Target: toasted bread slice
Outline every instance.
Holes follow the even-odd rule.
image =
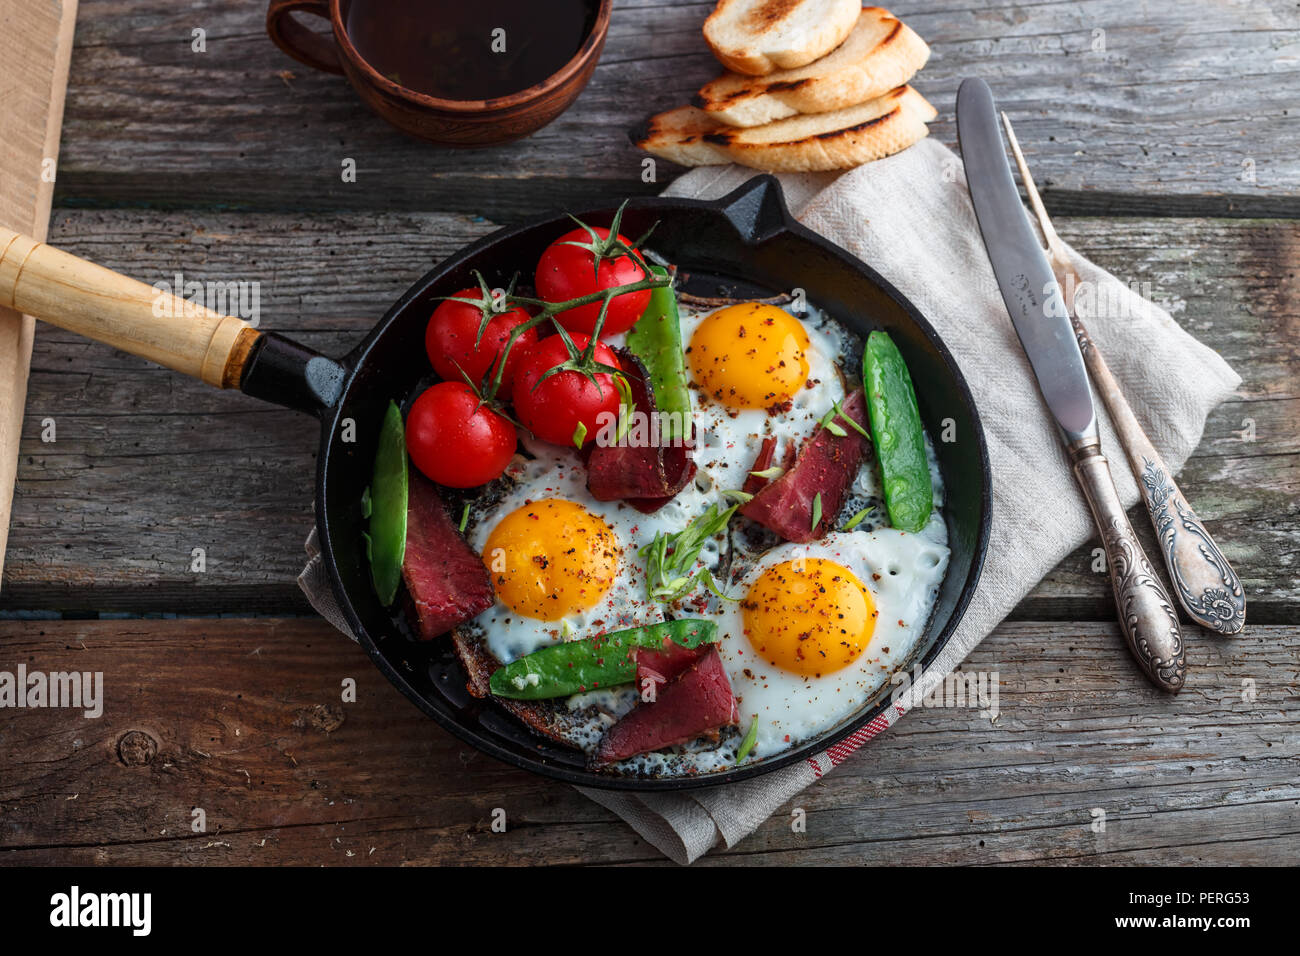
[[[756,126],[798,114],[820,113],[852,106],[880,96],[908,82],[929,58],[930,50],[922,38],[882,7],[865,7],[848,38],[828,56],[795,70],[781,70],[759,78],[728,72],[702,88],[694,103],[718,120],[735,126]]]
[[[748,75],[762,75],[776,70],[798,68],[827,54],[843,42],[857,21],[861,7],[860,0],[719,0],[716,8],[704,23],[703,30],[706,41],[715,55],[729,70]]]
[[[849,108],[817,114],[802,115],[755,127],[741,128],[720,123],[704,110],[687,106],[652,117],[643,129],[633,134],[633,142],[652,154],[686,166],[712,165],[733,162],[770,172],[801,172],[845,169],[901,151],[927,135],[926,123],[938,113],[912,86],[901,86],[878,98]]]
[[[490,698],[537,733],[559,744],[576,749],[572,731],[575,719],[561,703],[548,700],[517,700],[492,696],[490,691],[489,680],[492,673],[502,665],[491,653],[480,638],[470,636],[463,627],[451,632],[453,647],[467,674],[467,691],[476,698]]]

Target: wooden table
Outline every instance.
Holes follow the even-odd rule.
[[[1054,570],[964,665],[1001,674],[1001,716],[994,722],[954,708],[917,711],[795,802],[807,813],[807,832],[794,833],[784,810],[734,849],[701,863],[1295,863],[1300,842],[1300,579],[1300,391],[1300,147],[1300,10],[1291,2],[1038,2],[903,2],[895,9],[933,45],[934,57],[916,84],[941,110],[932,134],[952,145],[955,85],[968,74],[988,77],[1015,124],[1063,237],[1124,279],[1147,282],[1188,329],[1221,352],[1244,377],[1239,393],[1215,411],[1180,481],[1246,582],[1251,624],[1243,637],[1221,640],[1190,629],[1191,678],[1178,698],[1163,697],[1139,678],[1118,641],[1109,591],[1086,546]],[[38,327],[0,618],[0,669],[104,671],[107,709],[98,721],[54,709],[0,714],[0,862],[214,863],[639,862],[663,859],[621,822],[571,790],[472,753],[405,702],[355,646],[313,615],[295,585],[310,525],[316,428],[307,418],[223,393],[45,325]],[[660,182],[644,184],[625,130],[643,115],[681,102],[715,71],[698,31],[711,3],[617,2],[607,48],[591,85],[566,115],[519,146],[448,153],[406,140],[365,111],[345,83],[289,62],[266,40],[257,3],[81,0],[50,241],[146,281],[187,278],[260,281],[262,324],[333,354],[347,350],[417,275],[468,241],[530,213],[658,191],[677,171],[660,165]],[[357,703],[340,702],[344,679],[356,679]],[[343,159],[356,159],[357,182],[341,181]],[[193,548],[206,549],[206,571],[191,572]],[[496,807],[508,814],[504,835],[489,826]],[[192,50],[194,29],[206,30],[206,53]],[[193,832],[194,808],[204,810],[207,832]],[[46,419],[55,422],[57,441],[41,440]]]

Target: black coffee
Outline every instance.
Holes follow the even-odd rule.
[[[596,11],[592,0],[452,0],[443,3],[426,0],[354,0],[346,7],[345,26],[355,48],[374,69],[405,88],[446,99],[480,100],[505,96],[542,82],[565,65],[576,53],[592,27]]]

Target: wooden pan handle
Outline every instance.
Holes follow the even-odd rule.
[[[61,251],[22,234],[0,227],[0,304],[115,347],[222,388],[238,387],[243,365],[260,333],[244,320],[222,314]]]

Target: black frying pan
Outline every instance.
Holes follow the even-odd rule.
[[[379,422],[390,399],[404,400],[430,372],[422,339],[437,298],[474,284],[471,270],[481,271],[491,286],[505,285],[514,273],[529,274],[546,245],[573,225],[560,214],[496,231],[438,266],[410,287],[355,350],[335,361],[273,333],[259,333],[240,320],[211,313],[183,319],[159,319],[155,290],[13,233],[0,230],[0,303],[220,385],[318,416],[322,427],[316,494],[316,515],[323,557],[336,598],[354,633],[380,670],[416,705],[465,742],[514,765],[565,781],[595,787],[649,791],[686,789],[750,778],[817,754],[868,723],[888,706],[889,684],[867,706],[832,730],[787,752],[728,772],[686,778],[636,779],[591,772],[581,754],[545,741],[490,701],[469,696],[463,671],[448,641],[414,642],[373,593],[362,541],[361,495],[370,480]],[[869,266],[794,221],[785,206],[777,179],[760,175],[716,202],[662,198],[631,201],[624,214],[623,232],[638,236],[657,222],[650,246],[691,275],[686,289],[697,294],[761,296],[796,288],[859,335],[883,328],[897,343],[913,376],[923,420],[931,434],[941,434],[945,418],[955,423],[957,441],[937,443],[951,551],[949,568],[922,640],[908,665],[931,663],[955,630],[978,580],[988,540],[990,516],[990,474],[982,428],[968,387],[948,350],[919,311]],[[588,224],[609,225],[613,209],[579,214]]]

